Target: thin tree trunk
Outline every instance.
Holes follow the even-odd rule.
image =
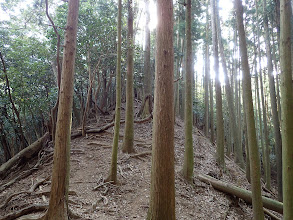
[[[5,161],[4,162],[8,161],[12,156],[11,154],[11,150],[9,145],[9,141],[8,143],[4,129],[3,123],[4,122],[0,121],[0,136],[1,144],[3,148],[2,148],[4,153],[4,157]]]
[[[205,49],[205,69],[204,84],[205,94],[204,92],[205,114],[204,118],[205,128],[205,135],[208,136],[209,132],[209,93],[208,95],[209,90],[208,86],[210,73],[210,69],[209,52],[209,19],[208,12],[208,8],[207,6],[206,15],[206,30]]]
[[[61,78],[61,73],[60,54],[60,35],[58,32],[57,28],[54,23],[49,14],[48,5],[48,0],[45,1],[46,5],[46,14],[52,26],[57,38],[56,49],[56,60],[57,70],[57,74],[56,79],[57,77],[58,96],[56,102],[54,106],[51,110],[51,115],[50,117],[52,129],[51,133],[52,137],[53,143],[55,143],[56,125],[58,109],[59,101],[60,88]]]
[[[232,128],[233,139],[234,143],[235,161],[242,168],[246,167],[245,166],[243,156],[242,148],[240,144],[239,138],[239,134],[237,131],[237,123],[235,114],[235,110],[232,91],[231,90],[230,84],[228,76],[228,71],[226,63],[225,53],[223,44],[222,39],[220,24],[220,19],[218,10],[216,14],[217,18],[217,29],[219,46],[222,64],[225,81],[225,83],[226,97],[228,102],[229,116],[230,125],[232,125],[231,130]]]
[[[222,95],[220,79],[219,72],[219,64],[218,45],[217,26],[216,22],[217,4],[216,0],[211,0],[212,14],[212,35],[213,43],[214,65],[214,69],[216,77],[215,79],[216,101],[216,107],[217,129],[217,149],[216,158],[218,163],[222,170],[225,166],[224,155],[224,124],[223,120],[222,103]]]
[[[277,102],[276,95],[275,86],[275,82],[273,72],[273,67],[271,50],[268,23],[268,17],[265,11],[266,1],[266,0],[263,1],[264,15],[264,21],[265,39],[266,47],[267,63],[268,69],[269,83],[270,97],[272,113],[273,123],[274,132],[275,144],[276,157],[277,169],[277,177],[278,193],[278,197],[280,201],[282,198],[282,146],[280,128],[280,124],[278,116]]]
[[[106,181],[112,181],[115,185],[117,182],[117,157],[118,153],[119,133],[120,128],[121,106],[121,53],[122,55],[121,49],[121,45],[122,41],[121,37],[122,9],[122,0],[118,0],[118,11],[117,32],[117,54],[116,75],[116,99],[115,116],[115,120],[114,135],[113,140],[112,155],[110,171],[109,175]]]
[[[82,123],[82,136],[85,136],[86,134],[85,128],[86,124],[87,116],[88,116],[88,112],[90,108],[91,97],[93,84],[94,78],[94,73],[93,75],[91,70],[90,55],[90,47],[88,50],[88,68],[89,80],[87,99],[86,105],[83,116]]]
[[[174,71],[173,32],[173,0],[157,0],[157,14],[158,18],[157,31],[156,67],[155,82],[155,94],[154,111],[153,134],[152,158],[151,179],[150,204],[147,219],[150,220],[175,220],[175,185],[174,162],[174,108],[173,104],[174,100],[173,80],[174,76],[173,71]]]
[[[192,57],[192,52],[191,29],[191,0],[187,0],[186,5],[186,29],[185,27],[186,33],[186,68],[185,75],[186,73],[185,84],[185,117],[184,121],[185,125],[185,147],[183,171],[183,176],[187,181],[192,182],[193,174],[194,161],[193,148],[193,141],[192,134],[193,128],[192,124],[193,120],[193,115],[192,102],[193,104],[192,95],[192,77],[193,71],[192,64],[193,66]]]
[[[175,83],[174,98],[174,112],[175,116],[179,116],[179,80]],[[180,53],[178,52],[177,53],[177,57],[176,55],[177,60],[175,69],[174,71],[176,75],[176,80],[180,78],[180,70],[181,62],[180,62],[182,57]],[[180,49],[180,43],[181,45],[180,36],[180,16],[178,16],[177,25],[178,23],[178,29],[176,42],[177,50],[179,51]],[[177,117],[174,117],[174,121],[176,118]]]
[[[144,98],[150,96],[152,96],[152,78],[150,66],[150,31],[149,27],[150,19],[149,4],[149,0],[145,0],[146,15],[145,34],[145,42],[144,61]],[[152,113],[148,110],[150,110],[150,106],[153,105],[149,102],[152,102],[152,98],[148,98],[146,101],[144,108],[143,114],[143,118]]]
[[[127,77],[126,84],[127,82],[126,89],[126,105],[125,126],[123,142],[122,151],[126,153],[133,153],[135,150],[133,145],[134,137],[134,119],[133,98],[133,52],[134,48],[133,35],[133,5],[132,0],[128,0],[128,38],[127,36],[128,42],[127,63]]]
[[[254,46],[255,60],[255,87],[257,94],[257,103],[258,111],[259,127],[259,131],[261,147],[263,159],[262,161],[263,165],[263,167],[265,167],[265,163],[264,146],[264,142],[263,127],[263,123],[261,115],[260,95],[259,86],[259,81],[257,69],[257,55],[256,46]]]
[[[283,194],[284,216],[284,220],[289,220],[293,219],[293,169],[292,171],[293,163],[293,150],[292,146],[293,140],[293,101],[292,77],[291,54],[291,27],[290,20],[292,11],[291,9],[290,0],[281,0],[280,3],[281,23],[280,50],[281,72],[281,92],[282,100],[281,98],[282,119],[281,123],[282,131],[282,140],[283,146],[282,150],[283,160]]]
[[[54,219],[63,220],[68,219],[68,198],[69,176],[70,145],[72,105],[73,95],[74,74],[76,47],[76,41],[78,17],[79,0],[69,0],[68,13],[65,37],[64,56],[62,66],[62,75],[60,91],[60,100],[58,110],[54,154],[54,160],[52,172],[52,180],[50,197],[49,208],[43,219],[48,220],[56,220]]]
[[[252,195],[253,213],[254,219],[261,220],[259,219],[264,219],[263,204],[261,195],[260,172],[259,152],[258,151],[256,135],[255,126],[253,107],[251,87],[251,81],[248,60],[246,44],[246,39],[244,27],[243,22],[243,8],[241,0],[235,0],[235,4],[236,16],[237,23],[239,36],[239,41],[241,56],[243,75],[243,92],[245,104],[246,111],[245,112],[246,114],[247,130],[250,161],[251,184],[252,186]]]
[[[260,38],[259,25],[258,18],[257,20],[257,33],[258,45],[259,65],[259,71],[261,95],[262,110],[263,116],[263,122],[264,128],[263,126],[264,140],[264,147],[265,145],[263,152],[264,152],[263,156],[264,158],[265,180],[266,184],[266,188],[270,188],[271,184],[271,177],[270,179],[271,173],[269,155],[269,139],[268,134],[267,119],[267,115],[265,106],[264,95],[263,80],[262,76],[261,61],[260,42]],[[256,12],[258,15],[258,11],[257,8],[259,7],[256,7]]]
[[[28,143],[24,135],[24,131],[23,130],[19,112],[15,105],[14,101],[12,97],[10,85],[7,72],[6,67],[4,60],[4,59],[1,52],[0,53],[0,58],[2,63],[4,75],[8,92],[8,97],[12,106],[13,112],[15,113],[17,120],[18,125],[17,126],[17,132],[20,137],[21,145],[20,151],[28,146]]]

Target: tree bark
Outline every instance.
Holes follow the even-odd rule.
[[[56,131],[54,154],[54,160],[52,172],[52,180],[50,197],[49,208],[43,219],[48,220],[64,220],[68,218],[68,198],[69,176],[70,143],[71,124],[72,106],[73,95],[74,73],[75,61],[77,28],[78,18],[79,0],[69,0],[68,13],[65,36],[64,55],[62,66],[62,74],[60,92],[60,100],[58,108],[58,113]]]
[[[293,169],[292,171],[293,163],[293,150],[292,146],[293,140],[293,98],[292,77],[291,54],[291,23],[290,25],[292,11],[291,9],[290,0],[280,0],[280,12],[281,20],[280,25],[281,25],[280,48],[281,74],[281,101],[282,119],[281,123],[282,131],[282,140],[283,146],[282,150],[283,160],[283,193],[284,215],[284,220],[288,220],[293,219]]]
[[[192,136],[193,126],[192,124],[193,120],[193,115],[192,102],[193,104],[192,95],[192,80],[193,68],[192,53],[191,30],[191,0],[187,0],[186,5],[186,25],[185,29],[186,31],[186,68],[185,75],[186,73],[185,82],[185,117],[184,121],[185,125],[185,144],[184,161],[183,168],[182,172],[184,177],[187,181],[192,182],[193,174],[194,161],[193,148],[193,140]]]
[[[261,196],[260,171],[259,153],[258,151],[256,135],[255,126],[253,106],[251,87],[251,81],[248,60],[246,44],[246,39],[244,27],[243,22],[243,8],[241,0],[235,0],[236,17],[239,36],[239,40],[241,56],[241,60],[243,73],[243,92],[245,104],[246,111],[245,112],[246,116],[248,140],[250,161],[250,167],[252,190],[252,195],[253,213],[254,219],[264,219],[263,204]]]
[[[217,147],[216,158],[218,165],[222,168],[220,169],[224,169],[225,165],[224,154],[224,124],[223,120],[222,103],[222,95],[220,78],[219,71],[219,64],[218,45],[217,26],[216,22],[217,4],[216,0],[211,0],[212,16],[212,35],[213,43],[214,65],[214,69],[216,77],[215,79],[216,101],[216,107],[217,129]]]
[[[271,172],[269,156],[269,139],[268,135],[267,118],[267,114],[265,106],[264,93],[263,82],[261,64],[261,57],[260,44],[260,40],[259,23],[257,18],[257,33],[258,45],[259,65],[259,71],[261,95],[262,110],[263,116],[263,122],[264,128],[263,126],[264,140],[264,147],[263,152],[264,164],[265,176],[266,188],[270,188],[271,184]],[[256,12],[258,18],[258,7],[256,7]]]
[[[152,158],[151,179],[150,204],[147,219],[152,220],[175,220],[175,184],[174,161],[174,108],[173,104],[174,100],[173,79],[174,78],[173,71],[174,56],[173,47],[173,0],[157,0],[157,14],[158,18],[157,31],[156,68],[155,81],[155,92],[154,111],[153,134]]]
[[[217,29],[218,39],[221,58],[221,59],[223,70],[225,81],[225,86],[226,96],[228,103],[229,116],[229,120],[232,131],[234,146],[235,157],[235,161],[243,170],[245,166],[243,156],[242,147],[240,144],[239,137],[239,133],[237,132],[237,128],[238,126],[235,113],[235,109],[234,105],[233,96],[228,76],[228,69],[227,69],[225,53],[223,44],[222,39],[222,37],[220,25],[220,19],[218,11],[218,9],[216,13]]]
[[[281,199],[282,197],[282,146],[280,128],[280,124],[278,116],[277,102],[276,95],[275,86],[275,82],[273,72],[272,54],[271,53],[270,39],[268,23],[268,18],[266,10],[265,12],[266,0],[263,1],[264,15],[264,20],[265,40],[266,48],[267,62],[269,81],[270,98],[271,104],[273,123],[274,132],[275,146],[276,155],[277,171],[277,178],[278,194],[278,198]]]
[[[209,93],[209,88],[208,88],[210,73],[209,48],[209,19],[208,12],[208,8],[207,6],[206,13],[206,30],[205,49],[205,70],[204,83],[205,95],[204,99],[205,105],[205,114],[204,118],[205,128],[205,135],[208,136],[209,132]]]
[[[149,27],[150,19],[149,4],[149,0],[145,0],[146,23],[145,26],[145,40],[144,59],[144,97],[152,96],[152,76],[150,66],[150,31]],[[151,114],[150,109],[151,104],[152,106],[152,99],[147,99],[145,104],[142,116],[144,117],[150,114]]]
[[[133,145],[134,133],[134,119],[133,98],[133,52],[134,48],[133,35],[133,5],[132,0],[128,0],[128,39],[127,37],[128,42],[127,63],[127,77],[126,84],[127,82],[126,89],[126,106],[125,125],[124,136],[123,140],[122,151],[125,153],[133,153],[135,150]]]
[[[117,29],[117,54],[116,75],[116,99],[115,116],[115,120],[114,135],[113,139],[112,156],[110,170],[109,176],[106,181],[112,181],[115,185],[117,182],[117,157],[118,153],[119,133],[120,128],[121,108],[121,53],[121,45],[122,39],[121,39],[122,7],[122,0],[118,0],[118,8]]]
[[[91,97],[93,84],[94,78],[94,73],[93,75],[91,70],[90,53],[90,48],[88,48],[88,68],[89,80],[87,99],[85,109],[83,114],[82,125],[82,136],[85,136],[86,134],[85,128],[86,124],[87,116],[88,116],[88,112],[90,108]]]
[[[7,161],[12,157],[11,152],[10,146],[8,140],[7,142],[6,133],[4,130],[3,122],[0,119],[0,138],[3,149],[5,162]]]

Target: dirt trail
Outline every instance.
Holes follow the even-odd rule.
[[[145,219],[147,214],[149,199],[151,156],[147,155],[143,157],[133,158],[126,154],[119,152],[118,159],[118,178],[121,184],[117,186],[108,183],[104,185],[103,181],[107,176],[109,170],[113,135],[113,127],[104,132],[99,134],[91,134],[84,137],[73,139],[72,143],[70,185],[70,190],[76,192],[77,195],[70,195],[70,206],[73,212],[82,217],[79,219],[103,219],[107,220],[130,219]],[[252,208],[241,200],[240,200],[215,190],[211,186],[201,182],[196,177],[194,180],[194,187],[183,180],[180,174],[181,167],[183,163],[184,141],[184,126],[183,122],[177,119],[175,125],[175,166],[176,178],[175,182],[176,192],[176,218],[180,220],[201,219],[252,219]],[[224,181],[230,182],[238,186],[249,189],[249,183],[245,180],[245,175],[234,162],[226,159],[226,164],[227,172],[223,176],[219,177],[220,172],[214,159],[215,147],[197,129],[194,129],[195,174],[199,173],[212,175],[218,177]],[[19,191],[28,190],[35,182],[45,178],[50,175],[52,166],[48,165],[37,171],[27,178],[18,182],[0,194],[0,201],[4,201],[6,197],[12,193]],[[21,209],[29,204],[42,204],[49,201],[47,196],[20,195],[11,200],[4,209],[0,210],[0,217],[14,211]],[[135,124],[135,148],[137,153],[151,150],[151,134],[152,122],[147,122],[142,124]],[[47,182],[37,189],[37,192],[50,190],[50,182]],[[124,125],[121,125],[121,133],[123,135]],[[122,141],[121,136],[120,145]]]

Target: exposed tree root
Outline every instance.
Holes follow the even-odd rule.
[[[114,182],[113,181],[109,181],[107,180],[108,178],[105,180],[106,181],[101,183],[92,190],[95,191],[99,189],[100,187],[105,186],[109,184],[113,184]]]
[[[1,187],[0,185],[0,192],[2,192],[7,188],[12,185],[17,181],[22,179],[28,176],[33,173],[33,172],[39,168],[39,164],[35,164],[38,166],[35,166],[29,170],[27,170],[21,173],[20,175],[16,176],[16,177],[5,184],[4,183]]]
[[[18,153],[13,157],[5,163],[0,166],[0,178],[4,178],[8,175],[11,170],[11,168],[22,160],[26,160],[30,159],[33,155],[39,152],[42,148],[44,143],[48,140],[50,136],[48,132],[45,135],[39,139],[29,146]]]
[[[147,156],[152,154],[152,151],[148,151],[144,152],[135,154],[133,154],[128,155],[132,158],[137,158]]]
[[[39,205],[32,205],[24,208],[18,211],[14,212],[2,217],[0,217],[0,220],[12,220],[31,213],[44,211],[48,208],[48,204],[41,204]]]
[[[40,166],[43,162],[44,160],[46,161],[49,157],[50,159],[52,154],[50,154],[44,157],[40,156],[40,154],[41,150],[39,153],[39,159],[35,165],[30,169],[22,172],[8,182],[0,186],[0,192],[4,191],[5,189],[13,184],[18,181],[28,176],[34,172],[34,171],[38,170]],[[38,184],[42,184],[42,181],[41,183]],[[45,181],[44,179],[43,181]]]
[[[9,202],[9,201],[13,200],[11,199],[21,194],[29,194],[32,192],[26,191],[22,191],[20,192],[19,192],[12,194],[8,197],[7,198],[2,204],[0,207],[0,209],[2,209],[6,207]]]
[[[34,192],[37,188],[38,187],[44,183],[45,182],[49,180],[50,178],[50,176],[49,176],[45,178],[44,179],[37,182],[31,187],[29,191],[32,192]]]

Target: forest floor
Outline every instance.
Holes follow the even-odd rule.
[[[71,210],[82,219],[112,220],[125,219],[146,219],[149,203],[151,155],[147,154],[141,157],[125,154],[119,151],[118,160],[118,175],[119,185],[113,185],[109,183],[103,183],[108,174],[111,157],[111,149],[113,137],[113,127],[101,133],[90,134],[85,137],[74,138],[71,142],[71,149],[70,191],[75,191],[69,197]],[[195,176],[193,185],[189,184],[182,178],[180,171],[183,163],[184,147],[184,124],[180,119],[176,119],[175,128],[175,179],[176,201],[176,219],[180,220],[199,219],[252,219],[252,207],[242,200],[216,190],[210,185],[203,183],[197,178],[196,174],[207,174],[234,185],[250,190],[250,185],[245,177],[245,173],[230,159],[226,158],[226,171],[220,176],[220,171],[214,158],[216,147],[196,127],[193,132],[194,148],[194,168]],[[0,206],[7,197],[13,193],[28,190],[37,182],[51,176],[52,162],[45,165],[26,178],[15,183],[0,194]],[[29,194],[20,194],[12,199],[4,208],[0,209],[0,217],[21,209],[31,204],[41,204],[48,203],[48,196],[37,194],[33,196]],[[147,152],[151,151],[152,121],[140,124],[135,123],[135,145],[136,153]],[[100,127],[108,123],[113,116],[109,116],[91,124],[90,127]],[[36,192],[50,191],[50,180],[37,188]],[[121,148],[124,125],[121,125],[119,146]],[[161,158],[166,161],[169,158]],[[266,196],[273,197],[268,193]]]

